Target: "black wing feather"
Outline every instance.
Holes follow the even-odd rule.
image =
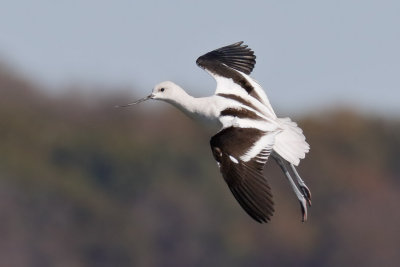
[[[202,56],[197,59],[196,63],[201,67],[209,70],[215,73],[219,74],[216,66],[220,66],[224,64],[229,67],[249,75],[252,71],[255,65],[256,61],[255,62],[256,57],[251,49],[246,46],[248,45],[241,45],[244,43],[241,41],[209,52]]]

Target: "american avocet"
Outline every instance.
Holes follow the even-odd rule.
[[[307,218],[307,203],[311,207],[311,192],[299,175],[295,167],[310,149],[300,128],[289,118],[278,118],[273,110],[265,93],[259,84],[249,76],[256,62],[254,52],[241,42],[240,42],[211,51],[198,58],[196,63],[214,77],[217,83],[215,94],[208,97],[195,98],[187,94],[181,87],[170,81],[163,82],[155,86],[151,94],[126,106],[134,105],[149,99],[164,100],[193,117],[200,117],[219,122],[223,128],[211,138],[210,143],[213,155],[225,180],[234,196],[244,210],[255,220],[261,223],[269,221],[274,212],[271,189],[263,175],[263,168],[270,155],[276,160],[289,182],[301,205],[303,223]],[[288,165],[296,178],[297,186],[293,179],[287,166]]]

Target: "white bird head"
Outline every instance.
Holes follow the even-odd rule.
[[[181,95],[186,93],[185,92],[181,87],[170,81],[165,81],[156,85],[153,90],[151,94],[134,102],[124,105],[120,105],[116,107],[124,107],[134,105],[150,99],[161,100],[168,102],[173,102],[180,98]]]
[[[153,90],[151,99],[160,100],[170,102],[174,100],[179,99],[180,95],[185,92],[184,91],[181,87],[170,81],[165,81],[156,85]]]

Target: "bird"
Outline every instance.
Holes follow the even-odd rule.
[[[288,181],[300,204],[302,222],[307,221],[307,205],[311,208],[311,192],[308,187],[298,173],[296,167],[310,149],[302,130],[297,124],[289,118],[278,118],[273,109],[265,92],[256,80],[249,76],[254,68],[256,61],[255,52],[241,41],[214,50],[201,56],[196,60],[196,64],[210,74],[216,81],[215,93],[211,96],[195,98],[190,95],[180,86],[170,81],[161,82],[154,87],[150,95],[128,104],[116,107],[128,107],[151,99],[164,101],[173,105],[191,117],[219,124],[221,128],[210,140],[212,154],[227,185],[235,198],[247,214],[256,221],[260,223],[269,222],[274,212],[274,204],[270,186],[263,173],[265,165],[270,157],[279,165]]]

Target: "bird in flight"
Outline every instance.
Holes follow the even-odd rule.
[[[247,214],[259,223],[268,222],[273,214],[274,210],[271,189],[263,173],[263,168],[270,156],[278,163],[300,203],[303,222],[307,220],[307,204],[311,207],[311,192],[297,172],[296,167],[310,149],[301,129],[289,118],[278,118],[261,86],[249,76],[256,64],[254,52],[240,41],[231,45],[225,46],[202,55],[196,61],[197,65],[209,73],[216,80],[217,86],[213,96],[196,98],[189,95],[181,87],[170,81],[163,82],[155,86],[151,94],[132,103],[118,107],[131,106],[150,99],[160,100],[170,103],[190,116],[196,118],[200,118],[219,123],[222,129],[210,139],[211,150],[224,179],[233,195]]]

